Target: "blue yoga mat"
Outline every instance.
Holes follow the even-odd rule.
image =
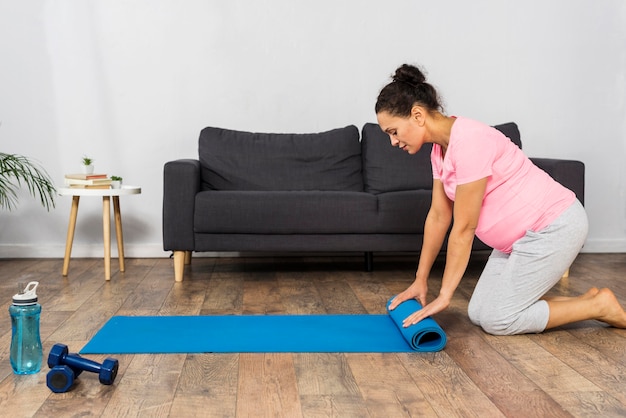
[[[79,353],[84,354],[135,354],[158,353],[309,352],[430,352],[442,350],[446,343],[446,334],[432,318],[428,318],[408,328],[402,328],[402,320],[411,313],[422,308],[417,301],[411,300],[403,303],[387,315],[236,315],[214,316],[114,316],[105,324]]]

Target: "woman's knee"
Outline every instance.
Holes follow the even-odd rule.
[[[497,310],[492,310],[488,312],[483,311],[479,317],[471,320],[472,322],[480,326],[488,334],[501,336],[506,335],[513,335],[533,333],[538,333],[544,331],[549,313],[547,305],[544,301],[540,301],[528,308],[518,313],[512,313],[500,312]]]
[[[468,314],[469,318],[474,325],[479,326],[488,334],[497,335],[510,335],[516,333],[511,329],[514,329],[515,318],[499,317],[497,313],[492,310],[483,310],[479,304],[470,302],[468,308]]]
[[[500,336],[517,334],[518,333],[513,326],[513,321],[508,321],[490,318],[486,320],[481,318],[480,327],[487,333],[493,335]]]
[[[471,321],[474,325],[480,326],[481,325],[480,316],[481,309],[480,304],[475,302],[475,299],[470,299],[470,301],[468,307],[468,316]]]

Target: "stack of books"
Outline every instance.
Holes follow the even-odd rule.
[[[107,174],[65,174],[65,186],[72,188],[100,189],[110,189],[112,181]]]

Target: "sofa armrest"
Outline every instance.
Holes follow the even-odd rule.
[[[558,159],[540,158],[531,158],[531,161],[540,168],[547,172],[549,175],[561,184],[575,193],[579,201],[584,205],[585,173],[585,164],[579,161]]]
[[[164,166],[163,219],[163,246],[165,251],[193,251],[195,247],[194,232],[194,218],[195,198],[201,187],[201,169],[199,160],[189,159],[181,159],[168,162]]]

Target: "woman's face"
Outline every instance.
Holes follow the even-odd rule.
[[[378,123],[382,130],[389,135],[392,146],[396,146],[410,154],[414,154],[418,152],[424,143],[424,136],[425,132],[423,127],[419,124],[417,119],[413,116],[406,117],[394,116],[384,110],[377,114]]]

